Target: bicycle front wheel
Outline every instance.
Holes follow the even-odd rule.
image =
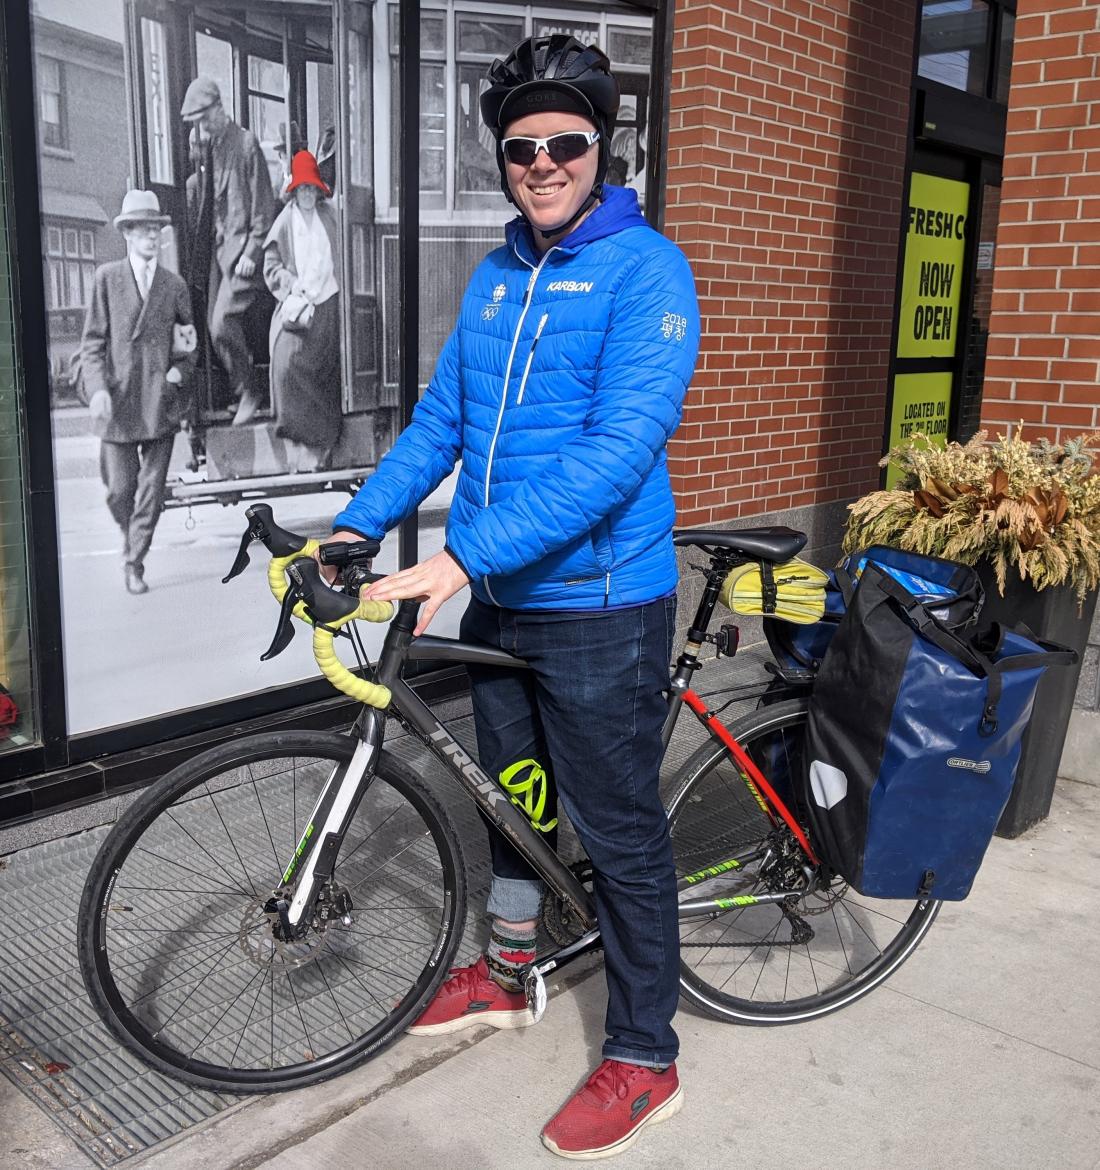
[[[281,881],[329,777],[348,767],[357,739],[317,732],[266,733],[213,748],[162,777],[127,810],[105,839],[85,885],[79,916],[79,955],[86,987],[103,1020],[127,1048],[163,1072],[204,1087],[232,1091],[271,1091],[305,1086],[344,1072],[380,1050],[414,1020],[445,975],[459,943],[465,908],[465,872],[458,842],[443,810],[415,775],[385,751],[379,754],[376,774],[357,807],[326,890],[327,906],[300,940],[285,942],[266,904],[275,889],[294,889]]]
[[[786,826],[774,827],[730,754],[720,744],[710,743],[698,750],[681,771],[668,812],[680,890],[681,990],[690,1001],[709,1014],[734,1022],[763,1025],[793,1023],[816,1018],[844,1007],[877,987],[909,957],[930,928],[941,904],[933,898],[904,902],[865,898],[840,879],[819,871],[810,879],[807,858]],[[806,701],[796,700],[765,707],[730,727],[731,734],[791,808],[791,782],[799,767],[806,726]],[[792,890],[803,892],[778,901],[758,900]]]

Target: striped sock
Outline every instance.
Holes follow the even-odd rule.
[[[495,921],[491,930],[489,943],[485,956],[491,978],[507,991],[518,992],[523,990],[521,972],[522,968],[534,960],[536,953],[536,928],[524,929]]]

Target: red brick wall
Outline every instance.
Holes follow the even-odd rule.
[[[983,425],[997,431],[1024,420],[1031,438],[1063,439],[1100,425],[1100,47],[1100,7],[1095,0],[1020,0],[1012,71],[1000,223],[997,242],[993,305],[982,417]]]
[[[703,317],[703,348],[680,428],[668,451],[682,524],[702,524],[853,497],[878,484],[901,213],[916,16],[916,0],[893,0],[888,6],[863,0],[678,0],[675,18],[666,231],[686,252],[696,275]]]

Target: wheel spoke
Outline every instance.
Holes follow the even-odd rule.
[[[253,895],[257,893],[254,885],[237,847],[233,835],[226,824],[214,795],[207,782],[207,793],[236,857]]]
[[[187,866],[175,859],[167,857],[157,853],[145,846],[138,846],[134,852],[142,852],[158,860],[177,867],[200,878],[207,878],[206,874]],[[224,893],[249,895],[240,888],[230,889],[223,887],[216,887],[212,889],[205,889],[197,892],[214,893]],[[174,889],[168,892],[179,892]],[[255,896],[254,889],[251,896]]]
[[[250,764],[248,770],[253,792],[263,820],[266,832],[271,848],[276,872],[282,873],[283,867],[280,861],[263,804],[259,796],[255,778]]]

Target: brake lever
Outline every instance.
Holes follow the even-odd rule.
[[[295,632],[292,619],[293,609],[301,599],[301,591],[299,583],[293,583],[287,588],[282,601],[278,622],[275,634],[269,648],[260,657],[261,662],[270,660],[282,652],[292,642]]]
[[[250,543],[257,541],[268,543],[270,535],[269,526],[265,521],[270,520],[272,515],[270,507],[263,505],[254,505],[246,509],[247,524],[235,559],[227,576],[222,579],[222,583],[227,583],[242,572],[250,563],[250,557],[247,550]]]
[[[248,551],[248,546],[256,537],[253,533],[251,523],[242,536],[239,548],[236,557],[228,574],[222,578],[222,584],[227,583],[244,571],[251,561]]]

